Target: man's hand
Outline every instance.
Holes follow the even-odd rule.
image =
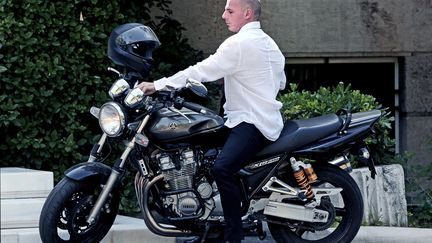
[[[141,82],[137,87],[141,89],[144,93],[146,95],[150,95],[156,92],[155,87],[153,83],[149,82]]]

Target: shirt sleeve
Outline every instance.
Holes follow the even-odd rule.
[[[191,78],[203,82],[215,81],[233,73],[237,70],[241,56],[241,51],[239,43],[233,38],[227,38],[219,47],[215,53],[202,61],[179,72],[168,78],[164,77],[154,82],[155,88],[157,90],[161,90],[168,86],[175,88],[185,87],[187,78]]]

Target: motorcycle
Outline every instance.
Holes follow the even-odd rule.
[[[189,78],[184,88],[174,88],[157,92],[147,97],[136,85],[146,75],[148,70],[139,70],[130,63],[130,58],[118,59],[108,50],[109,57],[124,68],[124,72],[109,68],[119,76],[110,89],[109,94],[112,99],[98,108],[93,106],[89,112],[98,119],[103,133],[98,142],[94,145],[87,162],[77,164],[66,171],[63,178],[50,193],[42,209],[39,227],[42,242],[99,242],[108,232],[118,214],[123,180],[132,179],[126,177],[127,164],[132,164],[137,171],[134,180],[136,195],[146,225],[151,232],[165,237],[197,237],[197,242],[222,242],[224,221],[220,198],[211,170],[227,136],[223,118],[208,108],[186,100],[184,94],[186,90],[202,97],[206,97],[207,89],[202,83]],[[308,119],[286,121],[279,139],[258,152],[251,161],[242,161],[244,165],[237,175],[242,189],[242,225],[246,235],[253,235],[263,239],[267,236],[262,223],[267,223],[269,231],[276,242],[351,242],[356,235],[363,219],[363,199],[356,183],[348,173],[352,170],[348,157],[352,155],[370,166],[372,177],[376,174],[371,156],[364,140],[373,134],[373,127],[383,114],[378,110],[354,113],[342,109],[338,112]],[[124,144],[124,149],[112,167],[102,163],[105,157],[104,148],[111,143]],[[143,43],[139,35],[118,41],[118,32],[115,36],[117,43],[132,44]],[[134,29],[149,30],[140,25],[133,25]]]

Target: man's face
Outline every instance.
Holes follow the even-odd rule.
[[[247,23],[246,18],[246,9],[243,5],[243,0],[227,0],[227,2],[222,17],[227,25],[228,29],[233,32],[238,32],[242,26],[246,24]]]

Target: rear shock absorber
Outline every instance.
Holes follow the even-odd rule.
[[[294,173],[293,174],[300,188],[305,191],[305,195],[304,196],[307,200],[311,200],[314,196],[314,194],[310,184],[316,181],[317,177],[311,165],[310,164],[306,164],[300,161],[296,161],[296,159],[292,157],[290,158],[291,166],[292,168]]]

